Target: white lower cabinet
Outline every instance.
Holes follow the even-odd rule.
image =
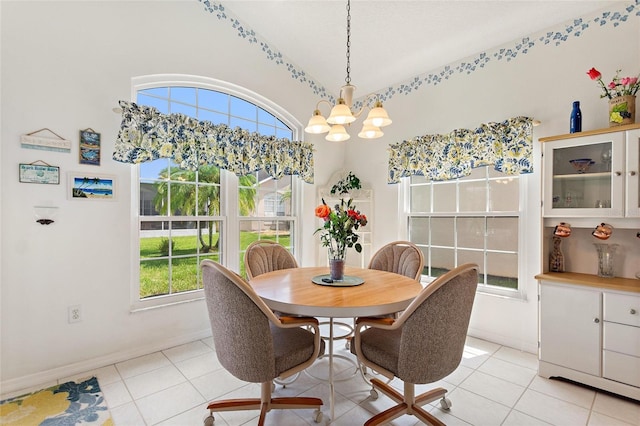
[[[546,377],[561,377],[636,399],[640,401],[640,295],[622,293],[599,288],[545,281],[541,281],[539,288],[539,375]]]

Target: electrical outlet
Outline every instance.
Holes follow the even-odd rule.
[[[69,306],[68,309],[68,323],[76,323],[81,321],[82,319],[81,310],[81,306],[79,305],[75,305],[73,306]]]

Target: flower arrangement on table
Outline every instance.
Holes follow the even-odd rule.
[[[606,84],[602,79],[602,75],[596,68],[591,68],[587,73],[588,76],[599,84],[603,91],[600,97],[609,99],[609,118],[610,126],[633,123],[635,120],[635,98],[636,94],[640,89],[640,75],[635,77],[626,77],[620,78],[620,74],[621,70],[617,70],[615,75],[611,81]]]
[[[327,247],[330,259],[344,260],[346,255],[346,248],[353,248],[359,253],[362,251],[362,247],[358,240],[359,236],[355,233],[361,226],[364,227],[367,223],[366,215],[360,213],[355,206],[351,198],[345,201],[343,198],[333,209],[322,199],[322,204],[315,208],[315,216],[324,220],[323,226],[317,229],[314,234],[319,233],[323,247]]]

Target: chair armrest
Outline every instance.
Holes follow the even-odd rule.
[[[297,317],[285,316],[281,316],[277,318],[279,318],[280,322],[284,325],[318,325],[320,321],[313,317]]]
[[[378,325],[391,325],[395,322],[395,318],[391,318],[385,317],[382,318],[378,317],[359,317],[357,318],[356,319],[356,325],[366,322],[368,326],[371,325],[373,326]]]

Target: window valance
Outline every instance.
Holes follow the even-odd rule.
[[[390,146],[389,152],[388,183],[400,183],[400,178],[415,175],[421,175],[432,180],[448,180],[470,175],[472,168],[493,164],[495,170],[508,174],[520,174],[533,172],[532,159],[533,146],[532,119],[525,117],[515,117],[500,123],[487,123],[474,130],[464,129],[455,130],[448,134],[419,136]]]
[[[121,128],[118,134],[113,155],[113,160],[134,164],[151,161],[160,158],[171,158],[181,169],[196,170],[202,165],[213,165],[232,172],[240,176],[263,170],[277,180],[286,175],[299,175],[306,183],[314,183],[313,144],[270,136],[263,136],[256,132],[250,132],[237,127],[233,129],[223,124],[216,124],[206,121],[201,121],[182,114],[162,114],[156,108],[138,105],[131,102],[119,101],[122,112]]]

